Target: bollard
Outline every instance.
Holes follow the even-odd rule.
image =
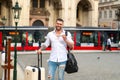
[[[10,55],[11,49],[10,50],[11,46],[11,39],[13,39],[9,36],[7,36],[6,46],[5,59],[5,64],[1,66],[3,67],[1,68],[4,68],[4,80],[10,80],[10,69],[13,69],[13,66],[11,64],[11,60],[12,62],[11,57],[11,53]]]

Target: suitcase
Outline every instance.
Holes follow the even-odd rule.
[[[38,66],[27,66],[25,69],[25,78],[23,79],[28,80],[45,80],[45,69],[46,68],[42,67],[42,54],[40,54],[41,56],[41,67],[39,67],[39,53],[38,56]]]

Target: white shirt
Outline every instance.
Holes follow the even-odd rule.
[[[56,35],[55,29],[54,31],[52,31],[47,34],[45,43],[41,44],[44,45],[47,47],[50,45],[51,45],[51,52],[49,60],[55,62],[62,62],[67,60],[67,52],[68,52],[66,48],[67,46],[67,45],[63,39],[61,35],[65,34],[65,33],[64,29],[63,31],[58,38]],[[71,42],[73,42],[70,32],[67,32],[67,40]]]
[[[109,37],[107,40],[107,45],[111,45],[111,39]]]
[[[5,53],[6,52],[2,51],[1,56],[1,65],[4,65],[5,63]]]

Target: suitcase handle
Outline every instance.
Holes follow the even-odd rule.
[[[42,53],[40,54],[38,54],[38,67],[40,67],[39,61],[41,56],[41,68],[42,66]],[[40,55],[40,56],[39,57],[39,55]]]
[[[41,67],[42,67],[42,53],[41,54],[38,54],[38,71],[39,71],[38,74],[41,75],[40,65],[39,65],[40,56],[41,56]],[[41,80],[41,76],[38,76],[38,80]],[[39,55],[41,55],[39,56]]]

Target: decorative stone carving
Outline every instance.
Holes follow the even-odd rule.
[[[32,8],[34,9],[30,10],[30,15],[35,15],[46,16],[50,16],[50,15],[49,11],[44,8]]]

